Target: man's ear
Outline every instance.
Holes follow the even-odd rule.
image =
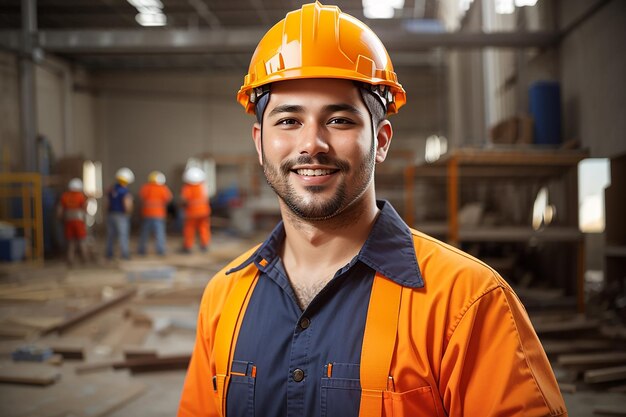
[[[262,143],[261,136],[262,138],[261,129],[261,125],[257,122],[256,121],[253,125],[252,130],[252,137],[255,144],[255,147],[257,152],[260,165],[263,165],[262,150]]]
[[[376,163],[380,163],[385,160],[389,149],[393,134],[392,124],[387,120],[382,120],[379,124],[377,128],[376,158],[375,159]]]

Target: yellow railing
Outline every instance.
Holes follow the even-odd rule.
[[[10,223],[20,230],[27,242],[26,259],[30,261],[43,261],[43,219],[42,196],[42,184],[41,175],[37,173],[0,173],[0,220]],[[13,210],[21,212],[21,216],[15,218]],[[19,202],[19,207],[14,207],[15,202]]]

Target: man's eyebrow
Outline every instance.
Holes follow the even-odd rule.
[[[300,113],[304,111],[304,110],[303,106],[298,105],[294,105],[287,104],[283,105],[280,105],[271,110],[267,117],[269,117],[282,113]]]
[[[325,106],[323,110],[326,112],[331,113],[346,111],[360,116],[363,114],[358,108],[350,104],[345,103],[342,103],[338,104],[333,104]]]

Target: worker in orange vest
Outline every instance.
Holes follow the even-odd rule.
[[[86,258],[86,251],[85,242],[87,234],[85,220],[87,199],[83,192],[83,182],[78,178],[72,178],[68,184],[68,190],[64,192],[61,196],[57,211],[58,211],[58,217],[64,222],[64,233],[67,244],[67,251],[66,255],[68,264],[73,266],[76,251],[84,262]]]
[[[180,195],[184,209],[183,244],[183,253],[190,253],[195,240],[196,230],[200,238],[200,247],[202,251],[206,251],[210,242],[211,237],[210,226],[210,217],[211,211],[205,183],[206,175],[203,170],[197,167],[191,167],[186,169],[183,175],[184,184]]]
[[[375,168],[385,161],[394,135],[389,117],[406,103],[406,95],[382,42],[367,25],[333,7],[314,2],[291,12],[268,31],[258,44],[237,97],[247,112],[256,116],[251,135],[267,181],[276,194],[282,219],[265,241],[239,256],[209,280],[199,308],[196,340],[181,397],[178,417],[256,416],[433,417],[567,416],[565,405],[544,350],[521,303],[511,287],[494,269],[465,253],[407,226],[389,202],[375,198]]]
[[[166,210],[167,204],[171,201],[173,196],[169,187],[165,185],[166,179],[165,175],[158,171],[152,171],[148,177],[148,182],[141,187],[139,194],[141,202],[141,209],[142,221],[138,249],[139,255],[145,255],[146,251],[146,244],[150,234],[154,234],[155,238],[157,254],[164,255],[166,251],[166,237],[165,228]]]

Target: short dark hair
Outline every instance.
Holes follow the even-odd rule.
[[[369,112],[371,117],[374,130],[377,128],[380,122],[386,119],[386,112],[384,107],[379,98],[372,92],[362,86],[358,86],[362,97],[365,104]]]

